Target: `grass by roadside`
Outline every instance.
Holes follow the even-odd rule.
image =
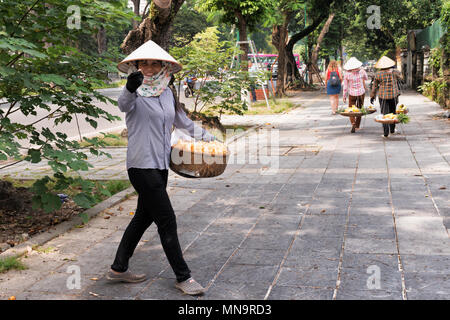
[[[93,180],[94,186],[93,192],[92,194],[96,204],[102,202],[109,197],[101,190],[108,190],[109,194],[113,195],[126,189],[130,187],[131,183],[127,180],[117,180],[99,181]],[[12,183],[14,188],[30,188],[36,180],[22,180],[12,179],[8,177],[5,177],[1,179]],[[81,190],[81,186],[73,185],[63,192],[71,198],[75,196]],[[59,190],[53,189],[54,185],[55,184],[49,183],[49,187],[51,192],[58,193],[62,192]]]
[[[210,133],[220,140],[224,142],[228,139],[229,139],[236,135],[240,134],[244,132],[250,128],[250,126],[234,125],[226,125],[224,127],[226,131],[224,135],[219,129],[215,128],[211,128],[207,129],[209,133]]]
[[[212,134],[222,141],[230,138],[235,135],[239,134],[249,129],[249,126],[235,125],[225,125],[224,127],[226,131],[225,136],[219,129],[213,128],[208,128],[208,132]],[[128,144],[128,140],[126,137],[122,137],[120,133],[109,133],[106,137],[98,136],[99,140],[103,141],[107,146],[112,147],[126,147]],[[87,141],[83,140],[80,144],[83,148],[91,146]]]
[[[115,88],[121,87],[125,85],[127,81],[127,79],[122,79],[114,82],[108,83],[107,83],[103,85],[97,85],[93,86],[93,89],[97,90],[98,89]]]
[[[110,133],[104,136],[98,136],[99,140],[103,142],[108,146],[115,147],[123,147],[127,146],[128,142],[128,140],[126,137],[122,137],[120,133]],[[87,147],[91,146],[91,144],[85,140],[84,140],[80,142],[80,146],[84,148]]]
[[[301,105],[293,103],[286,99],[276,99],[276,101],[272,98],[268,100],[270,109],[267,108],[267,105],[265,100],[252,103],[248,110],[244,113],[247,115],[263,115],[278,114],[288,112],[296,108],[301,107]]]
[[[5,258],[0,258],[0,274],[3,273],[4,273],[10,270],[24,270],[28,268],[22,263],[22,262],[18,260],[18,257],[9,257]]]

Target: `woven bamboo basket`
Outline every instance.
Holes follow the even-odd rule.
[[[179,175],[188,178],[200,178],[215,177],[221,175],[226,169],[229,151],[225,154],[213,155],[206,153],[192,152],[174,147],[172,147],[171,154],[170,169]]]

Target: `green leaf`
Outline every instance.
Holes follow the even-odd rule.
[[[92,207],[92,205],[94,202],[91,196],[85,193],[78,193],[73,199],[76,204],[83,208],[87,209]]]
[[[62,203],[58,195],[47,193],[42,195],[41,194],[41,198],[44,211],[48,213],[58,209],[61,207]]]
[[[81,218],[83,223],[86,224],[89,222],[89,217],[87,213],[83,212],[79,214],[80,218]]]
[[[31,188],[32,191],[39,196],[47,192],[48,192],[47,183],[51,181],[51,180],[47,175],[46,177],[36,180],[33,184]]]
[[[31,158],[31,163],[37,163],[41,161],[41,152],[39,150],[33,149],[29,149],[28,152],[28,154]]]
[[[36,80],[43,81],[41,82],[53,83],[56,85],[66,85],[70,83],[65,77],[60,75],[54,74],[41,74],[39,75],[35,75],[33,78]]]
[[[97,122],[93,120],[86,117],[85,119],[93,128],[97,128]]]
[[[78,171],[88,171],[90,166],[86,161],[80,160],[76,160],[74,161],[68,162],[68,166],[73,170]],[[92,165],[91,166],[92,168]]]

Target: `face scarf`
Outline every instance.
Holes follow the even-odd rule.
[[[157,97],[161,95],[163,91],[167,88],[169,83],[171,79],[172,70],[173,68],[171,63],[162,62],[162,67],[161,71],[156,74],[152,76],[144,76],[143,82],[141,86],[137,90],[140,96],[147,97]]]

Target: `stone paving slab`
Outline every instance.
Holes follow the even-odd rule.
[[[41,250],[31,250],[21,259],[30,269],[0,274],[0,300],[14,295],[19,299],[82,299],[92,300],[115,299],[240,300],[244,299],[291,300],[371,299],[380,300],[425,299],[450,299],[449,277],[450,245],[449,230],[450,160],[449,123],[445,120],[431,120],[440,107],[414,92],[405,92],[400,101],[410,108],[411,123],[397,126],[399,134],[383,140],[381,125],[373,121],[373,116],[363,117],[360,131],[351,135],[348,117],[330,114],[329,99],[323,94],[312,92],[291,99],[304,105],[288,114],[272,116],[223,116],[223,124],[258,125],[261,129],[248,131],[246,139],[238,139],[229,145],[235,156],[221,177],[206,179],[185,179],[170,172],[168,191],[176,213],[180,244],[193,276],[209,290],[200,298],[182,295],[174,286],[175,277],[161,247],[156,227],[152,225],[145,233],[130,261],[130,271],[145,272],[150,278],[140,284],[109,284],[104,276],[112,262],[119,242],[136,206],[136,195],[106,210],[83,227],[71,230],[46,243]],[[127,178],[124,167],[126,148],[109,149],[114,159],[99,158],[94,161],[95,168],[88,174],[99,179]],[[9,167],[5,174],[31,176],[44,173],[48,168],[41,164],[33,167]],[[258,134],[278,129],[279,149],[257,144]],[[276,155],[276,174],[267,169],[268,164],[259,162],[257,155],[269,151]],[[80,288],[70,288],[70,280],[75,274],[67,271],[74,267],[80,270]],[[244,152],[243,162],[236,162]]]

